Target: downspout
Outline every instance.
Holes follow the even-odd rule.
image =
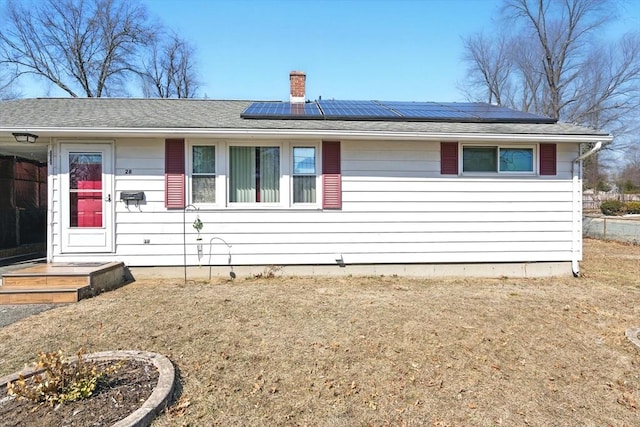
[[[574,159],[572,163],[572,187],[573,199],[572,220],[573,224],[572,231],[572,270],[574,277],[579,277],[580,273],[579,262],[577,253],[578,244],[582,239],[582,227],[577,227],[577,224],[582,222],[582,191],[580,177],[581,179],[581,162],[601,150],[603,143],[602,141],[598,141],[593,148]]]
[[[602,141],[598,141],[591,150],[581,155],[574,160],[574,164],[583,160],[598,152],[602,147],[603,145]]]

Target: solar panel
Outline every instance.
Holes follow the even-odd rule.
[[[445,106],[471,115],[479,121],[506,122],[524,122],[547,123],[555,123],[554,119],[532,113],[518,111],[506,107],[484,103],[443,103]]]
[[[441,104],[433,102],[391,102],[383,101],[381,104],[396,111],[401,117],[408,119],[450,119],[473,119],[473,116],[464,112],[458,111]]]
[[[321,119],[322,115],[316,103],[299,103],[277,102],[254,102],[240,115],[244,118],[277,118],[281,119],[304,118],[314,118]]]
[[[377,101],[381,104],[393,108],[413,109],[428,110],[437,110],[448,109],[441,104],[434,102],[424,102],[402,101]]]
[[[300,103],[278,102],[254,102],[241,114],[241,118],[256,119],[301,119],[324,120],[369,120],[392,121],[438,121],[461,122],[516,123],[555,123],[556,120],[543,116],[485,103],[456,103],[377,101],[319,100],[312,102]]]
[[[373,120],[381,118],[396,118],[400,116],[390,109],[374,101],[351,101],[329,100],[319,100],[317,102],[325,118],[341,118],[350,119]]]

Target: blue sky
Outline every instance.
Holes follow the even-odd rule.
[[[151,14],[194,45],[202,83],[199,95],[218,99],[288,100],[290,70],[301,70],[307,72],[307,99],[323,98],[407,101],[465,101],[458,85],[465,77],[462,38],[478,31],[490,32],[500,24],[493,21],[500,9],[502,0],[142,0]],[[624,0],[625,6],[612,31],[616,33],[640,27],[640,0]],[[54,88],[36,93],[26,89],[24,96],[67,96]]]
[[[499,3],[488,0],[398,0],[394,1],[336,0],[317,1],[305,0],[145,0],[150,11],[196,46],[203,80],[201,94],[214,99],[288,100],[289,71],[300,70],[307,72],[307,98],[411,100],[462,100],[455,83],[465,75],[461,65],[462,47],[461,36],[487,27]]]
[[[151,12],[196,46],[202,78],[201,95],[214,99],[288,100],[289,71],[300,70],[307,72],[307,98],[370,99],[409,101],[464,101],[458,84],[465,77],[462,37],[482,30],[490,33],[495,26],[491,18],[497,16],[502,2],[497,0],[235,0],[144,0]],[[614,29],[618,32],[640,27],[640,1],[629,1]]]

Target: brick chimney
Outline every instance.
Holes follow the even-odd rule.
[[[290,71],[290,103],[304,103],[306,99],[305,96],[305,90],[306,76],[305,72],[299,71]]]

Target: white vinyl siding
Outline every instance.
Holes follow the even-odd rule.
[[[575,188],[571,169],[572,161],[578,154],[578,144],[562,143],[557,144],[558,167],[556,176],[523,176],[443,177],[440,173],[439,142],[407,141],[341,141],[343,210],[291,209],[290,194],[282,195],[281,207],[266,209],[246,209],[224,206],[195,210],[167,210],[164,206],[164,139],[118,139],[115,145],[115,254],[61,256],[54,238],[54,261],[120,260],[131,266],[182,265],[186,241],[187,265],[197,265],[196,232],[191,226],[197,215],[203,222],[204,261],[216,265],[227,265],[228,250],[216,237],[231,244],[231,264],[236,265],[334,264],[340,254],[346,263],[452,263],[570,261],[581,243],[576,235]],[[145,191],[145,201],[137,207],[119,201],[120,191]],[[289,192],[294,167],[286,166],[281,171],[281,188]],[[302,143],[281,142],[281,155]],[[227,166],[215,172],[226,180]],[[292,161],[287,153],[281,166]],[[233,141],[226,141],[226,148],[234,146]],[[276,146],[275,142],[265,142],[264,146]],[[58,200],[53,200],[53,210],[57,209]],[[199,143],[187,140],[187,146]]]

